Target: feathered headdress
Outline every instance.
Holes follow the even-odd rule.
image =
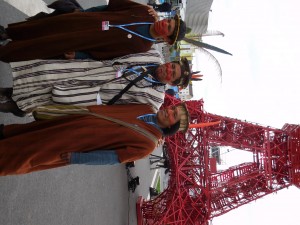
[[[192,72],[191,77],[191,81],[201,81],[203,76],[203,75],[197,73],[200,73],[200,71],[195,71],[197,72]]]
[[[183,57],[179,63],[180,63],[181,69],[181,77],[180,82],[177,86],[181,89],[183,89],[187,87],[191,80],[192,81],[199,81],[203,80],[200,78],[204,76],[199,74],[197,74],[201,71],[192,72],[188,61],[187,58]]]

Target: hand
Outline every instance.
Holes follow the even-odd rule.
[[[165,140],[164,136],[163,138],[159,139],[157,144],[157,148],[158,147],[164,144]]]
[[[71,59],[75,59],[75,51],[71,51],[73,52],[68,52],[64,53],[65,58],[69,60]]]
[[[67,153],[63,153],[60,155],[61,159],[67,161],[69,163],[70,162],[71,154],[70,152],[65,152]]]
[[[154,17],[155,21],[158,21],[159,19],[157,12],[151,7],[149,7],[148,11],[149,15],[150,15]]]

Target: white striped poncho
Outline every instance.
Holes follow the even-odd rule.
[[[13,78],[13,99],[22,110],[30,112],[37,106],[45,105],[60,104],[82,105],[86,106],[91,105],[96,105],[96,98],[99,91],[102,102],[106,103],[130,83],[126,79],[122,79],[101,85],[99,83],[115,78],[119,66],[112,66],[114,62],[121,63],[123,67],[135,65],[143,65],[151,63],[158,64],[164,63],[159,51],[152,49],[144,53],[133,54],[111,60],[102,61],[86,60],[36,60],[11,63]],[[114,104],[127,104],[131,103],[140,104],[147,104],[152,106],[157,110],[159,109],[164,100],[164,86],[150,87],[141,88],[134,86],[129,90]],[[146,81],[141,81],[147,86]]]

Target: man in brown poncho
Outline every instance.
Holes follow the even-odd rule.
[[[5,29],[1,27],[1,40],[9,39],[13,40],[4,46],[0,46],[0,60],[6,62],[12,62],[36,59],[40,59],[59,58],[64,57],[68,59],[76,58],[109,59],[129,54],[148,51],[156,40],[163,40],[169,44],[173,44],[184,37],[186,29],[184,22],[177,16],[173,19],[167,19],[156,22],[154,18],[148,13],[149,7],[129,0],[110,0],[108,6],[104,11],[98,12],[77,12],[40,19],[11,24]]]
[[[68,113],[75,115],[62,116],[49,120],[36,121],[31,123],[0,126],[0,176],[22,174],[74,164],[103,165],[109,164],[124,163],[140,159],[151,153],[157,145],[159,139],[167,135],[171,135],[178,131],[187,131],[189,117],[185,104],[181,104],[175,107],[172,107],[161,110],[155,114],[151,106],[134,104],[132,105],[92,106],[85,108],[78,107],[68,108]],[[39,109],[41,114],[42,110],[46,116],[49,112],[56,114],[60,112],[58,107],[50,106],[52,107]],[[65,109],[62,113],[66,113]]]

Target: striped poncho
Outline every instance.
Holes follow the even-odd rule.
[[[145,53],[133,54],[111,60],[104,61],[84,60],[36,60],[11,63],[13,76],[13,99],[22,110],[29,112],[36,107],[41,105],[62,104],[83,105],[85,106],[97,104],[97,94],[99,93],[103,104],[106,103],[123,89],[130,82],[123,78],[117,81],[110,82],[106,84],[101,83],[115,78],[118,70],[125,67],[136,65],[145,65],[150,63],[159,64],[163,63],[160,53],[157,50],[153,49]],[[139,85],[139,87],[134,86],[119,99],[115,104],[147,104],[153,106],[157,111],[164,101],[164,86],[157,86],[151,87],[146,81],[142,81],[144,88]]]

